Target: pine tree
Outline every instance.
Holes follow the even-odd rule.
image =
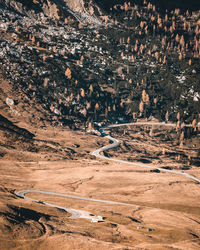
[[[168,121],[169,117],[169,112],[167,111],[165,115],[165,120]]]
[[[197,129],[196,127],[197,123],[195,118],[192,122],[192,126],[194,130],[195,133]]]
[[[49,79],[47,78],[45,78],[44,81],[43,86],[46,87],[48,86]]]
[[[140,116],[141,116],[144,110],[144,102],[142,100],[139,105]]]
[[[65,72],[65,76],[69,79],[71,79],[72,75],[71,77],[71,71],[68,67],[67,70]]]
[[[180,113],[178,111],[177,116],[177,120],[180,120]]]
[[[81,97],[85,98],[83,97],[85,97],[85,93],[84,89],[81,89]]]

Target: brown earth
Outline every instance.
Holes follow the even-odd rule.
[[[82,130],[73,131],[66,128],[51,126],[39,119],[39,112],[45,112],[30,102],[24,102],[25,97],[22,92],[13,91],[7,81],[1,81],[0,88],[0,213],[0,249],[115,249],[200,249],[200,210],[199,185],[193,181],[177,175],[162,172],[157,173],[144,168],[129,166],[125,164],[111,163],[96,159],[89,154],[94,150],[108,143],[104,138],[86,134]],[[156,153],[162,151],[159,140],[155,140],[149,143],[149,138],[145,133],[143,140],[137,130],[131,140],[130,135],[125,135],[119,131],[113,131],[113,135],[124,141],[121,147],[109,154],[122,159],[150,159],[151,154],[158,154],[156,159],[151,159],[153,163],[159,166],[170,166],[181,171],[181,165],[189,164],[168,155]],[[93,223],[84,219],[70,219],[70,214],[60,210],[19,198],[15,195],[15,191],[26,189],[42,190],[93,198],[130,203],[137,206],[110,205],[101,203],[36,194],[31,194],[27,196],[69,208],[80,209],[105,217],[105,222],[99,223]],[[188,165],[187,173],[200,177],[199,167],[195,165]],[[166,147],[165,153],[180,150],[166,142],[162,142],[162,147]],[[10,108],[5,102],[6,96],[18,100],[18,104]],[[135,147],[132,142],[136,143],[138,152],[136,152]],[[136,134],[140,139],[140,144],[136,138]],[[146,231],[149,227],[153,231]],[[142,151],[146,147],[146,153]]]

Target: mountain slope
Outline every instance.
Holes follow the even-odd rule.
[[[11,1],[0,1],[3,6],[0,10],[1,20],[1,53],[2,61],[0,65],[5,78],[9,80],[14,89],[22,90],[27,99],[40,106],[49,114],[50,120],[63,125],[75,124],[79,127],[87,127],[95,121],[112,122],[118,119],[148,118],[154,116],[162,120],[169,119],[176,121],[180,115],[181,122],[191,123],[195,118],[198,122],[200,112],[199,105],[200,96],[199,83],[200,79],[199,64],[200,53],[199,48],[199,11],[182,13],[177,9],[169,13],[161,13],[155,6],[148,2],[141,3],[137,5],[129,3],[122,5],[113,5],[108,16],[103,15],[99,9],[100,3],[91,1],[58,1],[53,0],[43,1]]]
[[[91,15],[91,14],[95,13],[100,14],[100,10],[96,4],[93,4],[90,0],[89,2],[81,0],[73,0],[75,1],[67,0],[37,0],[33,1],[31,0],[27,1],[19,0],[1,0],[0,5],[9,9],[13,11],[17,11],[19,13],[23,15],[26,15],[32,18],[42,19],[44,15],[49,17],[50,18],[54,18],[60,20],[64,20],[65,17],[71,15],[80,21],[86,21],[85,19],[93,18],[95,20]]]

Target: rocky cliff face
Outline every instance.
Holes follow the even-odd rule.
[[[100,14],[100,9],[99,9],[97,4],[92,1],[82,0],[27,0],[29,1],[21,0],[0,0],[0,5],[9,9],[16,11],[21,14],[36,18],[37,17],[43,15],[56,19],[65,18],[67,14],[74,12],[80,14],[84,14],[83,13],[92,15],[96,13]]]
[[[19,11],[21,12],[23,8],[24,9],[29,9],[40,6],[41,7],[48,5],[53,5],[53,4],[57,6],[65,6],[65,5],[72,9],[74,11],[75,11],[79,12],[84,10],[84,1],[82,0],[44,0],[45,1],[37,0],[26,0],[28,1],[22,0],[0,0],[0,4],[1,4],[8,7],[15,8]]]

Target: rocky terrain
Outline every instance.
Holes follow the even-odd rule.
[[[103,14],[99,9],[98,5],[85,2],[84,7],[81,1],[76,1],[71,4],[67,5],[67,1],[57,4],[52,1],[38,1],[31,3],[27,6],[21,1],[3,1],[0,11],[1,19],[1,69],[5,78],[9,80],[15,89],[19,88],[23,90],[28,99],[35,103],[40,103],[43,109],[47,110],[51,117],[57,115],[57,122],[67,126],[72,117],[75,127],[81,127],[75,123],[80,121],[85,126],[96,121],[111,121],[120,117],[125,117],[128,121],[134,117],[148,117],[152,115],[164,121],[167,111],[170,119],[175,121],[179,111],[181,121],[189,123],[199,118],[199,15],[198,11],[183,13],[178,9],[164,14],[157,11],[154,5],[146,2],[142,5],[114,5],[109,13]]]
[[[160,168],[182,171],[200,179],[199,165],[200,149],[199,139],[200,133],[200,10],[198,1],[182,1],[181,5],[176,1],[140,1],[102,0],[0,0],[0,198],[0,249],[200,249],[200,220],[199,185],[194,181],[168,173],[101,160],[91,155],[94,150],[108,143],[98,130],[103,125],[114,123],[125,123],[135,121],[149,121],[172,122],[177,125],[171,129],[153,126],[127,126],[107,131],[120,141],[120,147],[104,153],[106,156],[138,163],[152,164]],[[49,191],[97,199],[133,204],[133,207],[102,204],[39,194],[27,194],[32,198],[74,209],[85,210],[92,214],[104,216],[105,221],[101,223],[93,223],[85,219],[71,219],[68,212],[19,198],[15,192],[23,189]]]

